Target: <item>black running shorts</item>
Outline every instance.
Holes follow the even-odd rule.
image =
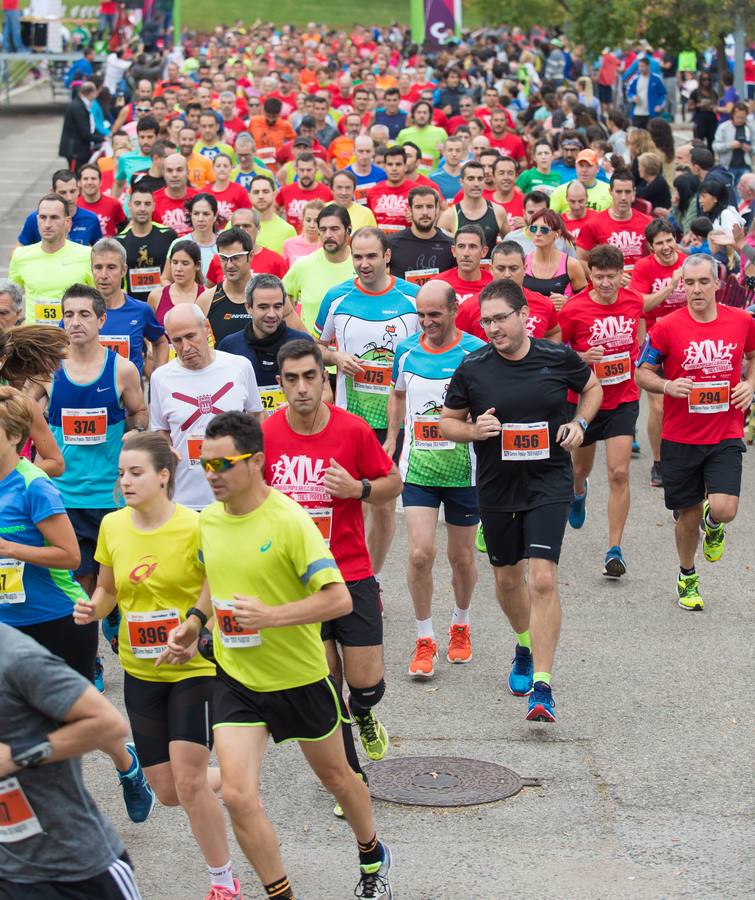
[[[569,504],[554,503],[523,511],[511,512],[480,512],[489,561],[494,567],[513,566],[522,559],[536,557],[558,563],[566,525]]]
[[[661,443],[661,457],[665,503],[668,509],[683,509],[697,506],[709,494],[719,493],[739,497],[741,488],[742,458],[747,449],[742,439],[726,439],[717,444],[705,445],[690,445],[663,439]]]
[[[323,623],[321,627],[322,641],[333,640],[344,646],[355,646],[360,647],[381,645],[383,641],[383,623],[378,584],[374,576],[346,583],[352,598],[353,609],[351,613]]]

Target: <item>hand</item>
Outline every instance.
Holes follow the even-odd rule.
[[[578,354],[586,364],[590,365],[596,363],[604,356],[605,352],[604,347],[601,345],[589,348],[588,350]]]
[[[563,449],[570,451],[578,448],[582,445],[584,438],[584,432],[581,425],[575,422],[569,422],[560,427],[557,434],[557,440]]]
[[[345,375],[353,375],[365,371],[360,364],[358,357],[346,353],[336,352],[333,356],[335,364]]]
[[[631,279],[631,273],[625,270],[622,274],[621,282],[621,286],[625,288],[629,286]]]
[[[239,595],[234,595],[234,615],[239,624],[246,628],[259,629],[275,626],[275,608],[264,604],[258,598]]]
[[[737,140],[735,140],[731,142],[731,149],[735,150],[740,148],[742,146],[740,142]]]
[[[683,377],[678,379],[668,381],[665,388],[665,393],[671,397],[680,398],[684,398],[688,397],[695,383],[693,379],[688,377]]]
[[[732,235],[735,248],[741,252],[746,243],[744,230],[740,224],[734,224],[732,227]]]
[[[16,559],[14,552],[16,548],[13,542],[8,541],[4,539],[0,539],[0,557],[8,558],[12,559]]]
[[[479,416],[473,426],[473,440],[479,441],[498,436],[502,432],[501,424],[495,415],[495,409],[491,408]]]
[[[186,648],[180,647],[175,643],[171,643],[171,637],[182,625],[176,628],[171,630],[168,640],[168,646],[155,661],[155,667],[165,664],[180,665],[188,663],[197,652],[197,638]]]
[[[341,499],[358,499],[362,493],[362,486],[361,482],[351,476],[352,475],[333,458],[330,458],[330,464],[324,473],[324,485],[327,491],[334,497]]]
[[[10,746],[8,744],[0,742],[0,778],[10,775],[19,770],[19,768],[13,761],[11,754]]]
[[[196,646],[201,628],[199,621],[196,617],[192,616],[186,621],[171,630],[168,635],[167,648],[159,657],[159,661],[164,662],[170,662],[169,656],[179,657],[192,648],[191,656],[196,650]]]
[[[90,600],[78,600],[74,606],[73,613],[75,624],[80,625],[87,625],[97,620],[95,604]]]
[[[753,389],[751,385],[748,381],[741,381],[735,386],[731,392],[731,402],[734,407],[739,410],[745,412],[750,409],[753,399]]]
[[[557,311],[560,311],[566,303],[569,298],[566,297],[566,295],[558,293],[550,293],[550,299],[553,303]]]
[[[513,217],[510,221],[511,228],[517,230],[525,227],[526,223],[523,217],[516,216],[518,217]]]

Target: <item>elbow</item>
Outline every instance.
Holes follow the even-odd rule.
[[[101,749],[109,747],[118,742],[126,741],[129,735],[129,727],[123,715],[113,706],[108,702],[109,709],[103,712],[98,718],[99,745]]]
[[[50,458],[46,461],[45,470],[46,474],[51,477],[58,477],[65,473],[65,464],[62,456]]]
[[[81,562],[81,555],[78,543],[75,547],[69,548],[63,548],[63,561],[61,567],[75,571],[79,566]]]

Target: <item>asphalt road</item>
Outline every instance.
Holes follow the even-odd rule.
[[[468,666],[452,668],[443,660],[432,683],[411,683],[406,674],[415,631],[405,582],[406,542],[402,520],[385,573],[387,693],[378,710],[391,735],[390,757],[448,755],[497,762],[543,783],[493,805],[444,810],[375,803],[379,834],[395,851],[394,894],[397,900],[545,898],[736,898],[753,896],[753,868],[752,673],[755,523],[755,453],[746,454],[741,512],[729,531],[725,559],[713,566],[698,558],[706,611],[689,614],[675,605],[673,526],[659,491],[650,488],[647,442],[642,433],[643,455],[632,463],[632,509],[623,546],[630,570],[618,584],[600,576],[607,542],[605,460],[599,451],[584,530],[567,532],[561,567],[563,626],[554,682],[559,721],[551,726],[525,723],[525,700],[512,698],[504,688],[514,641],[495,601],[490,569],[482,556],[472,611],[474,658]],[[296,746],[271,747],[264,769],[263,800],[280,836],[289,876],[304,900],[342,900],[351,897],[356,879],[356,850],[347,825],[332,818],[332,799],[317,787]],[[110,760],[96,753],[85,762],[89,790],[117,826],[135,862],[143,896],[149,900],[195,900],[206,893],[207,875],[182,811],[157,807],[147,824],[133,825],[126,817]],[[59,120],[23,116],[5,120],[0,131],[0,263],[5,266],[23,215],[35,205],[55,167]],[[452,606],[449,570],[442,553],[445,537],[441,526],[435,592],[436,633],[446,630]],[[120,667],[109,649],[103,649],[108,697],[122,709]],[[262,897],[256,878],[234,843],[233,859],[247,897]]]

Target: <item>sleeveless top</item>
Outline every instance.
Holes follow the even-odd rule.
[[[561,253],[556,272],[549,278],[539,278],[532,274],[532,253],[528,253],[525,260],[525,275],[523,281],[523,287],[549,297],[551,293],[566,294],[571,284],[567,268],[567,261],[568,257],[566,253]]]
[[[170,294],[170,284],[163,287],[158,305],[155,314],[160,325],[164,325],[164,320],[166,315],[175,305],[172,300]],[[197,285],[197,299],[204,290],[201,285]]]
[[[477,219],[471,219],[466,216],[463,211],[460,203],[456,206],[457,224],[457,229],[465,225],[476,225],[482,228],[484,233],[489,257],[496,244],[498,236],[500,232],[492,203],[486,200],[487,207],[483,216]]]
[[[118,462],[125,426],[125,411],[119,398],[116,380],[117,354],[107,349],[101,370],[93,381],[83,384],[72,381],[66,373],[63,363],[54,375],[49,400],[49,427],[62,452],[65,465],[65,472],[52,480],[60,493],[67,508],[111,509],[118,505],[113,495],[118,473]]]
[[[214,336],[216,347],[226,337],[243,329],[251,319],[244,304],[234,303],[226,294],[221,281],[216,287],[208,312],[208,319]]]

